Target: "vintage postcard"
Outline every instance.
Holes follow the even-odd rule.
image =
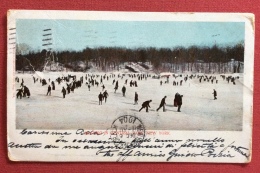
[[[7,54],[7,93],[8,155],[11,161],[67,161],[152,162],[205,162],[250,163],[252,154],[253,79],[254,63],[254,15],[247,13],[166,13],[142,12],[62,11],[10,10],[7,14],[8,21],[7,32],[8,47]]]

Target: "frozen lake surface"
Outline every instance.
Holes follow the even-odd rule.
[[[173,86],[173,80],[180,81],[184,77],[175,79],[171,76],[168,84],[163,83],[160,87],[160,80],[166,81],[166,78],[158,79],[147,78],[149,79],[140,81],[136,78],[129,78],[127,74],[123,79],[116,77],[115,78],[119,83],[119,89],[114,94],[114,85],[112,85],[113,77],[108,80],[102,80],[109,95],[106,103],[102,105],[98,105],[98,95],[102,90],[101,85],[92,87],[89,92],[85,78],[86,73],[74,72],[67,73],[53,72],[44,73],[44,78],[54,80],[59,76],[70,74],[76,75],[78,80],[80,76],[84,76],[84,81],[83,85],[72,93],[68,94],[64,100],[61,92],[62,86],[66,86],[65,81],[59,85],[55,80],[56,90],[52,90],[51,96],[46,96],[48,85],[42,86],[39,81],[34,84],[32,74],[15,74],[20,79],[20,83],[16,83],[16,89],[20,88],[21,79],[24,78],[24,84],[30,89],[31,97],[29,98],[16,99],[16,129],[55,129],[59,130],[64,129],[77,129],[104,130],[110,128],[114,120],[122,115],[134,115],[141,119],[144,125],[147,130],[191,130],[214,131],[241,131],[243,122],[243,76],[236,80],[236,85],[223,80],[219,74],[213,76],[217,77],[218,83],[204,82],[200,83],[198,78],[189,79],[180,86]],[[173,100],[176,92],[183,94],[183,104],[181,108],[181,112],[177,112],[177,107],[173,107]],[[143,102],[150,99],[154,100],[151,102],[148,114],[144,108],[140,113],[139,110]],[[156,110],[164,96],[167,96],[166,101],[166,112],[163,112],[162,108],[157,112]],[[126,88],[126,95],[124,98],[120,89],[124,86],[125,79],[129,79]],[[129,87],[130,80],[136,80],[139,87]],[[134,105],[134,94],[137,91],[139,97],[138,105]],[[216,100],[213,99],[213,89],[216,89],[218,95]],[[100,77],[96,80],[100,82]],[[111,74],[107,73],[108,77]]]

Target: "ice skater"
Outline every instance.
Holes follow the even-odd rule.
[[[136,80],[134,83],[135,87],[138,87],[137,82]]]
[[[24,81],[22,77],[22,81],[20,87],[23,87],[24,85]]]
[[[105,92],[103,94],[103,99],[105,100],[105,104],[108,96],[107,90],[105,90]]]
[[[55,84],[53,80],[51,83],[52,87],[52,90],[55,90]]]
[[[163,112],[165,112],[165,106],[166,104],[165,99],[168,97],[166,96],[165,95],[163,99],[162,99],[160,104],[156,111],[158,111],[162,106],[163,108]]]
[[[71,91],[70,84],[67,84],[67,89],[69,95],[70,93],[70,89]]]
[[[115,85],[115,89],[114,87],[115,92],[113,93],[116,93],[116,91],[118,88],[118,80]]]
[[[104,83],[101,87],[102,87],[102,92],[105,88]]]
[[[65,98],[66,93],[66,89],[63,87],[61,92],[63,93],[63,98]]]
[[[175,96],[175,100],[177,104],[178,108],[178,110],[176,111],[181,112],[180,109],[182,105],[182,99],[183,95],[181,95],[178,93],[176,93]]]
[[[122,88],[123,97],[125,97],[126,87],[124,85]]]
[[[138,104],[138,96],[137,92],[135,92],[134,105],[137,104]]]
[[[40,82],[42,82],[42,86],[47,85],[47,83],[45,79],[41,79],[43,80]]]
[[[144,108],[146,108],[146,112],[148,112],[148,107],[150,107],[150,105],[149,105],[152,101],[153,100],[149,100],[144,102],[143,103],[141,109],[140,108],[139,112]]]
[[[29,99],[30,95],[30,91],[28,87],[24,85],[24,89],[23,93],[24,93],[23,97],[26,97],[26,95]]]
[[[21,88],[22,89],[17,89],[17,91],[18,91],[16,95],[17,99],[20,97],[21,100],[22,98],[23,89]]]
[[[49,84],[46,96],[49,95],[51,95],[51,86]]]
[[[100,93],[98,96],[99,100],[99,105],[102,105],[103,96],[101,92]]]
[[[74,85],[72,85],[71,88],[70,88],[72,93],[74,93],[74,89],[75,89]]]
[[[217,97],[217,93],[215,89],[213,89],[213,93],[212,93],[214,97],[214,101],[215,100],[217,99],[216,95]]]

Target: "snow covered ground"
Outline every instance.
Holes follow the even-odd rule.
[[[109,95],[107,102],[102,105],[98,105],[98,95],[102,90],[101,85],[92,87],[89,92],[85,79],[86,73],[74,72],[68,73],[78,75],[77,80],[80,76],[84,76],[84,82],[82,87],[67,95],[64,100],[61,92],[62,86],[66,86],[65,82],[59,85],[55,81],[56,90],[52,91],[51,96],[46,96],[48,85],[42,86],[38,81],[35,85],[31,74],[16,74],[17,77],[24,79],[24,84],[30,89],[31,98],[16,99],[16,123],[17,129],[78,129],[80,128],[94,130],[108,129],[116,118],[122,115],[134,115],[140,118],[147,130],[215,130],[213,131],[226,130],[237,131],[242,130],[243,106],[243,75],[236,81],[236,85],[223,81],[221,77],[217,74],[218,84],[205,82],[199,83],[199,79],[197,78],[183,82],[183,86],[172,86],[174,78],[170,77],[169,85],[164,83],[160,87],[160,80],[166,81],[166,79],[155,79],[149,78],[146,80],[137,80],[138,87],[130,87],[129,83],[131,79],[127,76],[122,79],[117,77],[115,79],[119,81],[119,89],[114,94],[114,85],[112,85],[112,78],[103,82]],[[183,94],[183,104],[180,112],[177,112],[177,107],[173,107],[173,100],[176,92]],[[61,72],[44,72],[45,79],[55,80],[59,76],[61,76]],[[137,111],[141,108],[142,102],[153,99],[149,109],[149,113],[146,113],[144,109],[140,112]],[[167,96],[166,103],[166,113],[161,109],[156,111],[163,96]],[[128,83],[126,87],[126,97],[122,96],[121,88],[128,77]],[[139,101],[138,105],[134,105],[134,94],[136,91],[139,96]],[[218,95],[217,100],[213,100],[213,89],[216,89]],[[16,88],[20,88],[20,83],[16,83]],[[184,78],[177,78],[178,81]]]

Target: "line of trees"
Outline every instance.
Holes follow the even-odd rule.
[[[54,53],[56,63],[62,64],[65,67],[72,68],[76,71],[79,70],[83,71],[87,69],[79,69],[73,67],[72,63],[80,61],[86,64],[86,68],[93,64],[98,68],[103,71],[115,70],[119,69],[119,65],[126,62],[147,63],[153,65],[154,70],[165,70],[164,67],[172,70],[176,70],[176,65],[181,65],[185,64],[185,68],[189,71],[199,71],[199,64],[207,64],[210,71],[210,64],[217,64],[219,71],[225,72],[220,66],[231,61],[231,59],[237,62],[244,62],[244,44],[236,44],[238,45],[222,47],[215,45],[211,47],[206,47],[192,46],[187,48],[183,47],[167,48],[155,48],[151,47],[147,48],[130,49],[118,47],[110,47],[86,48],[81,51],[59,51]],[[21,54],[17,53],[16,58],[16,70],[31,70],[29,63],[33,66],[35,70],[43,70],[48,55],[46,50],[36,52],[32,51]]]

